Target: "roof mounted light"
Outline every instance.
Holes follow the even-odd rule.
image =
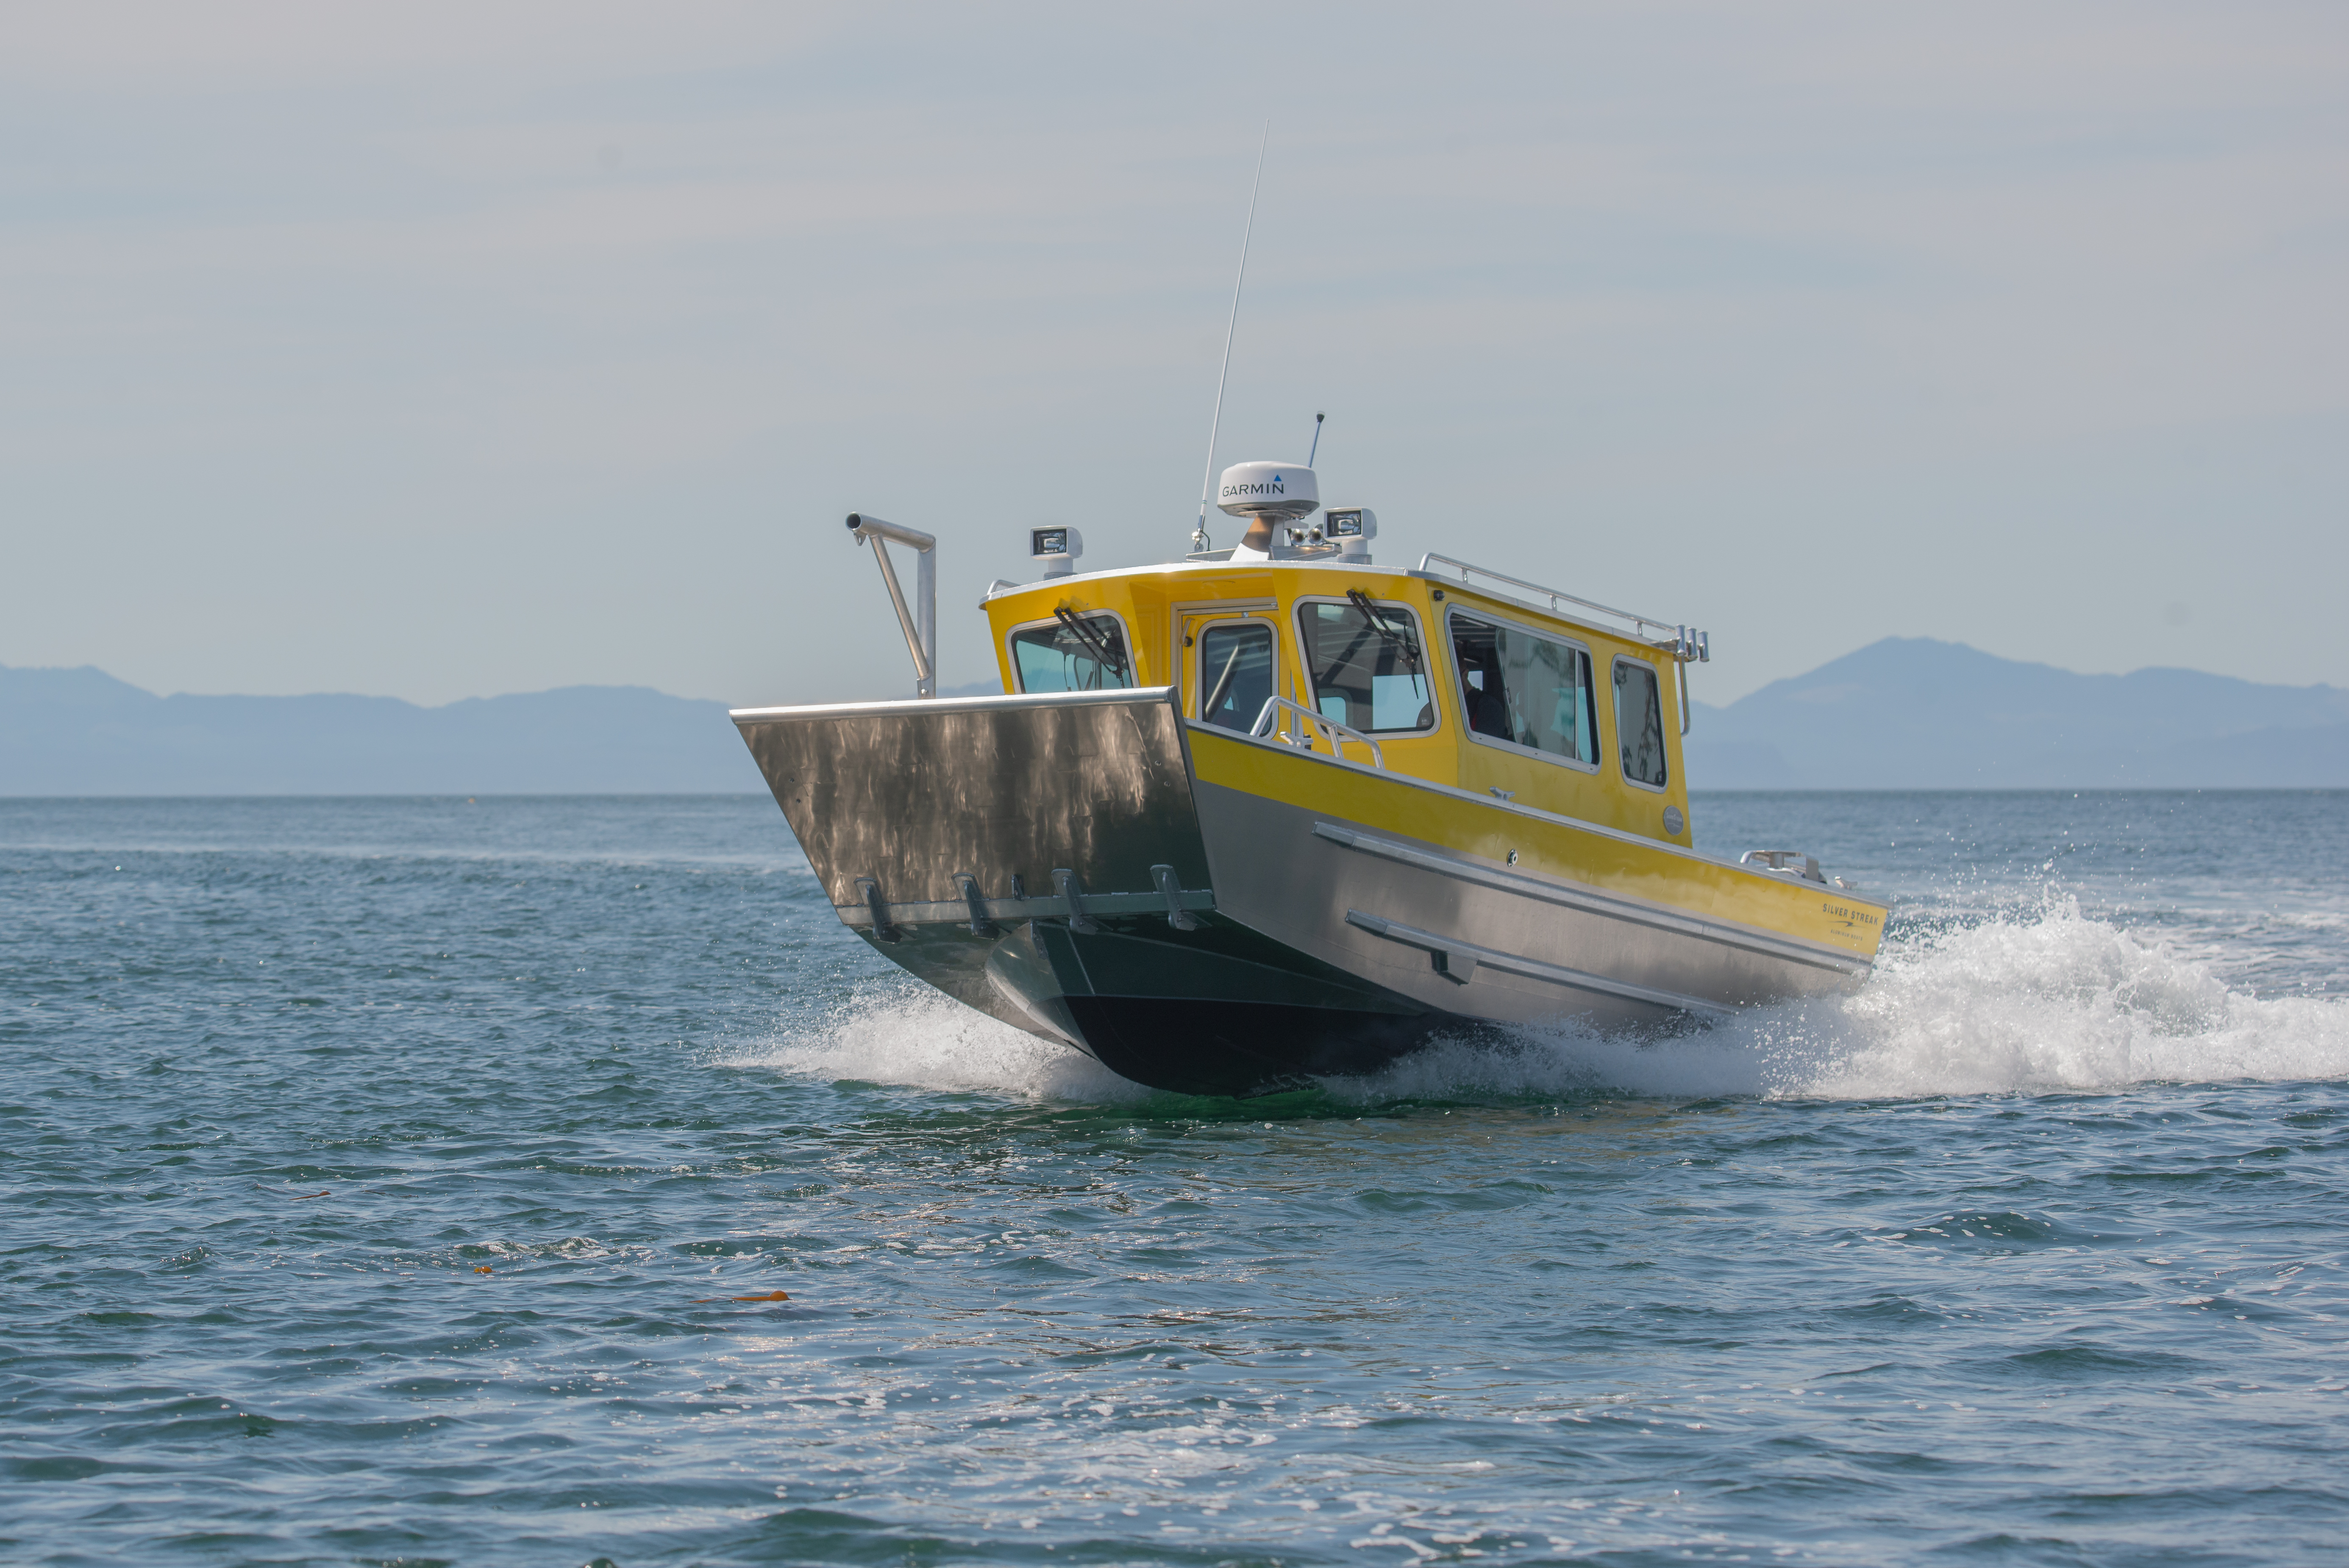
[[[1084,552],[1081,531],[1071,527],[1053,525],[1030,528],[1030,555],[1042,564],[1044,577],[1050,578],[1069,575],[1073,572],[1075,560]]]
[[[1345,508],[1325,511],[1321,529],[1323,537],[1339,544],[1340,560],[1368,563],[1370,560],[1370,545],[1377,531],[1376,513],[1366,508]]]

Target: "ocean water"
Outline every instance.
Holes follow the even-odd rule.
[[[1760,1011],[1707,1035],[1649,1047],[1560,1030],[1497,1047],[1439,1047],[1378,1077],[1248,1103],[1155,1096],[910,986],[836,923],[771,803],[754,799],[0,802],[0,1560],[22,1563],[2340,1563],[2349,1533],[2349,794],[1713,796],[1695,810],[1710,847],[1801,847],[1899,903],[1878,975],[1857,996]]]

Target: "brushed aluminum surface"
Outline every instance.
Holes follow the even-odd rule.
[[[1686,1015],[1853,988],[1868,970],[1851,955],[1487,864],[1438,846],[1335,820],[1326,811],[1204,782],[1195,790],[1214,867],[1219,912],[1280,943],[1433,1009],[1495,1024],[1539,1024],[1572,1018],[1601,1027],[1664,1023]],[[1473,985],[1447,973],[1447,951],[1479,961]],[[1291,752],[1288,765],[1302,769],[1332,765]],[[1286,794],[1309,799],[1312,780],[1302,777]],[[1605,986],[1569,986],[1568,975],[1594,976]]]
[[[985,903],[1055,894],[1055,872],[1069,870],[1085,891],[1147,895],[1162,909],[1154,866],[1169,865],[1185,890],[1211,886],[1191,794],[1183,729],[1169,687],[1114,692],[737,711],[733,717],[834,906],[869,908],[855,882],[871,878],[886,905],[949,904],[967,910],[971,893],[957,878],[969,876]]]
[[[1495,867],[1446,850],[1404,842],[1382,835],[1319,820],[1313,827],[1315,835],[1353,849],[1506,892],[1533,900],[1605,914],[1609,917],[1688,934],[1827,970],[1857,980],[1873,972],[1870,961],[1803,939],[1708,918],[1647,901]]]
[[[1542,981],[1573,991],[1635,1001],[1711,1017],[1727,1016],[1729,1010],[1691,996],[1650,989],[1441,935],[1350,909],[1346,915],[1348,923],[1400,944],[1429,953],[1446,979],[1464,986],[1474,983],[1481,970],[1503,973]],[[1570,1011],[1578,1004],[1567,999],[1561,1005]]]

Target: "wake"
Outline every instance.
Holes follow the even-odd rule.
[[[2210,966],[2056,901],[2036,913],[1888,944],[1874,977],[1859,994],[1759,1007],[1704,1031],[1658,1042],[1568,1028],[1520,1031],[1506,1040],[1439,1042],[1371,1077],[1321,1080],[1330,1098],[1354,1106],[1408,1100],[1515,1099],[1619,1094],[1663,1098],[1894,1099],[2119,1088],[2147,1083],[2327,1080],[2349,1078],[2349,1002],[2319,998],[2259,998],[2230,989]],[[822,1022],[732,1057],[732,1065],[770,1068],[799,1076],[1047,1100],[1132,1104],[1153,1095],[1073,1051],[1035,1038],[910,983],[860,997]]]
[[[808,1078],[898,1085],[947,1092],[975,1092],[1039,1100],[1113,1103],[1147,1099],[1154,1092],[1110,1071],[1081,1053],[1014,1028],[909,978],[891,978],[834,1010],[820,1023],[726,1055],[723,1066],[771,1068]]]

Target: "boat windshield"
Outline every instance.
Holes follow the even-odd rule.
[[[1641,661],[1617,659],[1614,668],[1617,731],[1622,772],[1627,780],[1660,789],[1667,783],[1667,771],[1659,683],[1655,668]]]
[[[1426,660],[1413,614],[1402,606],[1373,603],[1365,598],[1360,602],[1308,603],[1300,608],[1299,622],[1312,678],[1316,709],[1329,718],[1365,732],[1432,729],[1436,720]]]
[[[1133,686],[1133,665],[1121,624],[1112,614],[1079,616],[1063,612],[1053,624],[1025,628],[1011,634],[1010,644],[1019,691],[1036,693],[1128,688]]]
[[[1206,724],[1244,731],[1251,727],[1274,693],[1273,625],[1243,622],[1211,624],[1199,634],[1200,682],[1207,688],[1200,716]]]
[[[1593,679],[1589,655],[1579,647],[1505,624],[1486,622],[1455,612],[1449,617],[1449,630],[1462,686],[1463,704],[1472,732],[1593,768],[1599,762]]]

